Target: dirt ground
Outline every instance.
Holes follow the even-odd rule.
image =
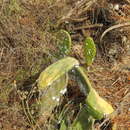
[[[115,116],[112,120],[112,123],[117,126],[117,130],[130,130],[130,1],[128,0],[57,0],[2,0],[0,3],[0,130],[30,130],[35,129],[27,121],[26,117],[23,113],[22,108],[15,93],[10,92],[27,80],[27,84],[33,83],[38,77],[39,73],[52,63],[58,60],[57,55],[57,47],[55,41],[54,35],[58,30],[63,29],[67,30],[71,35],[73,45],[72,46],[72,51],[71,55],[79,60],[82,65],[84,61],[82,54],[82,47],[84,39],[89,36],[93,37],[96,44],[97,50],[96,58],[93,64],[90,68],[88,72],[89,77],[94,87],[102,97],[111,103],[116,112]],[[101,128],[98,127],[97,130]]]

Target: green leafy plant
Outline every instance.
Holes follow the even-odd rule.
[[[79,103],[80,107],[79,110],[80,110],[77,115],[73,122],[73,123],[70,124],[66,123],[67,115],[67,114],[70,110],[66,107],[61,112],[58,119],[58,122],[60,122],[60,126],[61,130],[76,129],[80,130],[93,129],[93,126],[95,119],[101,120],[104,116],[104,115],[108,115],[112,113],[114,111],[111,105],[106,102],[106,101],[102,99],[91,85],[88,78],[87,77],[84,68],[83,68],[79,66],[79,62],[75,59],[71,57],[67,57],[62,59],[51,65],[42,72],[39,77],[37,81],[37,85],[38,89],[41,93],[41,95],[36,104],[39,104],[39,116],[44,115],[47,113],[49,113],[51,117],[52,113],[52,112],[56,106],[60,105],[61,98],[67,91],[68,82],[70,78],[70,75],[72,75],[76,78],[75,82],[78,82],[78,86],[77,86],[85,97],[84,101]],[[51,127],[50,129],[56,129],[55,127]],[[54,124],[57,123],[56,121]]]

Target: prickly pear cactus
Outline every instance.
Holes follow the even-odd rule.
[[[96,119],[101,120],[105,115],[111,114],[114,111],[111,105],[101,98],[92,86],[87,77],[85,71],[82,67],[79,66],[79,62],[75,59],[70,57],[67,57],[62,59],[51,65],[42,72],[37,81],[37,85],[41,95],[40,95],[38,100],[36,104],[33,105],[39,106],[38,112],[40,117],[41,116],[46,117],[48,114],[50,118],[52,113],[52,112],[57,105],[59,105],[60,101],[60,97],[64,95],[64,94],[67,90],[66,88],[68,84],[68,79],[70,75],[70,72],[76,78],[74,78],[81,90],[85,95],[86,98],[84,102],[86,104],[81,104],[81,110],[77,117],[76,121],[72,124],[72,128],[80,130],[86,130],[84,129],[92,130],[95,118]],[[67,125],[64,120],[65,114],[64,116],[61,125],[61,130],[66,129],[64,128],[68,129],[70,126]]]
[[[93,63],[96,53],[96,47],[94,42],[92,38],[91,37],[87,37],[89,38],[86,38],[84,45],[84,49],[83,47],[84,51],[84,55],[85,59],[87,65],[89,66]]]
[[[78,78],[76,78],[79,86],[80,86],[81,90],[86,91],[86,97],[85,104],[81,104],[79,113],[78,113],[77,117],[74,122],[70,128],[68,127],[64,120],[63,121],[61,124],[61,128],[65,128],[69,130],[77,129],[78,130],[94,130],[94,122],[96,119],[99,120],[103,118],[105,116],[103,115],[108,115],[112,113],[114,110],[110,104],[106,102],[103,98],[102,99],[91,85],[87,76],[86,75],[84,68],[83,68],[79,66],[74,69],[75,71],[74,75]]]
[[[105,115],[111,114],[114,110],[110,104],[106,102],[103,98],[101,98],[95,90],[91,85],[91,84],[88,79],[85,73],[84,74],[84,69],[81,67],[77,67],[76,69],[80,77],[81,77],[82,83],[80,82],[82,85],[83,86],[89,91],[87,97],[85,101],[87,106],[86,110],[88,111],[89,115],[93,116],[94,119],[102,119],[104,116]]]
[[[67,87],[68,81],[68,71],[72,69],[74,66],[79,65],[78,61],[76,59],[69,57],[65,58],[64,58],[51,65],[42,72],[38,80],[38,87],[39,89],[42,93],[42,95],[39,101],[40,105],[40,109],[39,111],[40,115],[45,115],[43,114],[48,113],[50,114],[55,107],[56,106],[59,104],[60,98],[67,90],[66,85]]]
[[[39,77],[38,82],[38,87],[40,90],[44,90],[46,87],[50,86],[53,82],[57,80],[63,75],[73,68],[74,66],[78,66],[79,64],[79,63],[76,59],[69,57],[65,57],[67,58],[64,58],[51,65],[42,72]]]
[[[90,115],[89,115],[87,110],[84,106],[80,111],[78,115],[77,120],[75,120],[75,122],[73,124],[73,129],[76,130],[94,130],[94,123],[95,119]]]
[[[59,105],[60,101],[60,99],[67,90],[67,87],[66,89],[68,82],[68,76],[69,75],[66,74],[62,75],[59,79],[54,82],[44,90],[39,102],[40,103],[40,107],[39,114],[41,115],[45,115],[46,113],[51,114],[52,110],[58,105]]]
[[[71,47],[71,39],[70,35],[67,31],[63,30],[61,30],[57,33],[56,37],[57,41],[57,45],[59,49],[61,55],[68,55],[70,53]]]

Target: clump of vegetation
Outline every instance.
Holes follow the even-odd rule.
[[[64,56],[70,55],[71,49],[73,45],[72,44],[71,36],[70,35],[67,31],[63,30],[60,30],[56,35],[56,39],[58,48],[60,52],[59,55],[63,57]],[[91,37],[87,37],[84,42],[83,48],[83,52],[82,52],[84,56],[85,62],[86,60],[86,65],[89,66],[92,64],[96,55],[96,47],[94,42],[92,38]]]
[[[80,0],[28,0],[1,0],[0,3],[0,79],[0,129],[4,130],[17,129],[25,130],[32,129],[74,129],[79,128],[83,129],[95,127],[95,130],[125,129],[129,129],[129,76],[129,72],[130,28],[129,30],[130,25],[129,21],[130,17],[129,8],[130,0],[97,0]],[[65,68],[71,65],[64,63],[63,69],[59,72],[57,68],[56,70],[63,75],[58,76],[49,79],[50,85],[46,84],[43,88],[38,85],[39,76],[46,71],[45,67],[49,68],[56,63],[64,60],[62,58],[68,56],[74,63],[78,64],[78,68],[69,60],[72,65],[69,70],[63,73]],[[116,113],[112,119],[112,123],[111,125],[110,120],[105,118],[100,120],[99,117],[103,118],[101,111],[94,111],[92,108],[96,107],[93,99],[91,103],[87,101],[95,98],[91,97],[97,97],[102,102],[101,98],[97,95],[97,91],[101,97],[111,103]],[[87,92],[86,82],[82,79],[87,76],[92,84],[91,89]],[[87,71],[80,66],[87,67],[91,66],[92,71]],[[48,70],[49,72],[47,79],[54,73]],[[91,106],[92,112],[86,106]],[[91,54],[87,52],[89,48]],[[50,82],[53,78],[55,82]],[[87,121],[88,125],[85,124],[84,121]],[[102,105],[99,103],[98,108]],[[83,73],[85,76],[82,77]]]
[[[79,62],[76,59],[69,57],[62,59],[51,65],[43,71],[37,81],[37,87],[39,94],[40,94],[35,103],[30,105],[33,109],[34,105],[39,106],[38,112],[41,117],[47,113],[50,114],[51,117],[47,117],[51,120],[49,125],[45,127],[49,127],[52,129],[56,129],[56,124],[60,124],[60,129],[78,129],[83,130],[87,128],[88,130],[94,128],[94,120],[96,119],[100,120],[114,111],[112,107],[104,100],[100,97],[91,85],[85,73],[83,68],[79,66]],[[70,94],[67,92],[67,88],[70,75],[74,77],[74,82],[77,82],[78,86],[74,89],[79,89],[81,94],[85,97],[83,101],[82,99],[77,105],[79,106],[79,111],[76,115],[76,116],[73,120],[71,119],[72,124],[68,124],[67,114],[70,110],[68,109],[69,105],[73,104],[75,99],[71,100],[68,100],[68,103],[64,105],[61,111],[54,111],[54,113],[53,112],[54,108],[62,103],[61,100],[62,96],[66,94],[66,93]],[[31,100],[30,96],[27,96],[27,98],[25,98],[26,105],[25,110],[27,111],[30,123],[31,121],[32,123],[34,118],[31,114],[31,111],[29,107],[30,100]],[[56,119],[52,119],[58,120],[53,124],[51,124],[52,116],[53,113],[55,115]],[[74,109],[70,111],[76,111],[73,107],[72,109]],[[75,97],[75,98],[79,99],[81,98],[79,97]],[[64,97],[67,98],[67,96]]]
[[[110,114],[114,111],[113,109],[107,102],[102,99],[92,87],[85,73],[83,68],[79,66],[79,62],[76,59],[69,57],[62,59],[51,65],[42,72],[39,77],[32,89],[29,93],[29,95],[27,91],[27,95],[22,95],[23,99],[22,100],[24,111],[27,117],[29,122],[33,124],[34,123],[39,127],[40,127],[35,119],[38,116],[46,115],[44,114],[46,113],[55,115],[53,120],[57,120],[58,121],[53,124],[48,124],[48,129],[55,129],[56,124],[60,125],[60,129],[78,129],[82,130],[87,129],[93,129],[94,127],[94,120],[96,119],[100,120],[105,117],[103,116],[106,115]],[[62,102],[61,101],[61,97],[67,93],[67,88],[69,79],[69,75],[73,76],[75,81],[73,82],[77,82],[78,88],[74,89],[79,89],[82,94],[84,98],[84,100],[79,101],[77,105],[79,106],[78,111],[75,118],[71,120],[71,124],[68,124],[68,119],[66,119],[68,110],[68,107],[65,107],[66,103],[64,105],[60,111],[52,113],[55,107],[59,107]],[[91,65],[96,54],[96,48],[93,39],[89,36],[85,41],[84,48],[84,52],[86,60],[87,66]],[[71,46],[71,39],[69,34],[65,31],[61,31],[56,35],[58,35],[58,39],[61,49],[60,47],[60,51],[64,56],[68,54],[69,54]],[[31,101],[34,94],[37,95],[34,100],[37,101],[30,105],[30,99]],[[75,99],[71,100],[68,100],[69,104],[69,105],[73,104]],[[35,111],[32,115],[31,111]],[[33,117],[34,113],[36,117]],[[51,121],[53,119],[50,119],[50,123]],[[74,97],[77,98],[81,98],[79,97]],[[66,95],[65,98],[67,98]],[[72,110],[75,111],[75,109]]]

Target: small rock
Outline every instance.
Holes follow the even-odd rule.
[[[115,4],[114,7],[114,9],[118,11],[119,9],[119,4]]]

